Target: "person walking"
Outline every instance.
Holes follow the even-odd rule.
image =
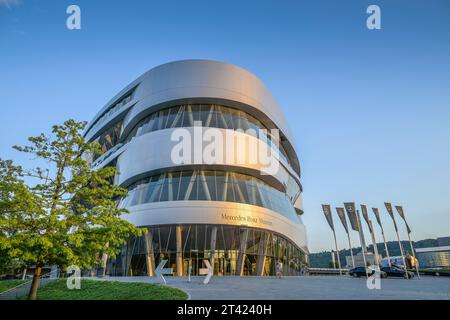
[[[283,277],[282,276],[282,264],[279,260],[276,265],[276,276],[279,278]]]

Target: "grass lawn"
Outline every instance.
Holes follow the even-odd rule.
[[[78,291],[77,289],[69,290],[66,284],[67,279],[60,279],[51,282],[38,289],[37,299],[40,300],[183,300],[187,299],[187,294],[181,290],[165,286],[145,283],[133,283],[97,280],[81,280],[81,287]]]
[[[19,285],[22,283],[26,282],[26,280],[3,280],[1,281],[0,282],[0,293],[5,291],[9,289]]]

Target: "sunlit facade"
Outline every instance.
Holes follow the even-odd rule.
[[[417,248],[416,250],[418,259],[420,264],[420,268],[443,268],[450,269],[450,246],[439,246],[437,247]]]
[[[184,60],[161,65],[145,73],[122,90],[98,113],[88,126],[85,133],[86,139],[100,143],[103,154],[92,158],[92,167],[115,166],[118,170],[114,183],[128,189],[128,195],[118,201],[118,205],[130,211],[123,218],[149,231],[143,236],[130,239],[117,258],[106,262],[106,274],[118,276],[153,276],[160,261],[167,260],[166,267],[172,267],[175,276],[197,275],[206,258],[211,262],[215,275],[274,275],[277,264],[281,265],[284,275],[299,275],[307,262],[308,252],[305,227],[302,222],[302,186],[300,182],[300,168],[291,133],[276,101],[260,80],[242,68],[220,62],[201,60]],[[173,138],[174,131],[181,128],[193,133],[200,122],[202,128],[212,128],[239,141],[247,141],[250,147],[244,150],[236,149],[239,154],[251,154],[253,145],[263,144],[276,153],[277,172],[270,172],[258,164],[227,159],[220,163],[211,163],[194,155],[192,163],[187,164],[174,161],[172,152],[177,143]],[[278,129],[279,137],[271,134],[271,129]],[[203,152],[204,144],[193,152]]]

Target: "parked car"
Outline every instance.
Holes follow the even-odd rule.
[[[386,272],[383,271],[379,271],[373,268],[369,267],[366,268],[361,266],[362,267],[356,267],[352,269],[350,269],[348,273],[350,276],[357,277],[361,277],[361,276],[365,277],[367,275],[366,274],[370,276],[375,275],[373,274],[378,273],[380,274],[380,278],[386,278],[387,276]],[[367,274],[366,272],[367,269]]]
[[[392,266],[390,267],[385,267],[381,268],[382,271],[386,273],[388,277],[401,277],[406,278],[406,274],[405,270],[396,266]],[[408,271],[408,276],[411,278],[413,278],[415,273]]]

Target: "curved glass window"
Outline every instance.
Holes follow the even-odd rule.
[[[223,171],[192,170],[190,171],[166,172],[161,174],[148,177],[137,182],[128,187],[129,193],[121,202],[120,207],[129,207],[146,203],[165,201],[190,200],[221,201],[233,202],[249,204],[267,208],[279,213],[297,223],[300,219],[297,215],[294,208],[286,194],[275,189],[259,179],[248,175],[233,172]]]
[[[118,144],[122,128],[122,121],[119,121],[93,141],[100,144],[101,154],[94,154],[93,158],[93,162],[94,161],[103,155],[108,151]]]
[[[194,276],[200,275],[200,271],[203,266],[203,260],[207,259],[213,263],[214,275],[219,276],[262,276],[275,276],[278,263],[284,276],[301,276],[307,264],[306,254],[286,237],[271,231],[241,226],[202,224],[182,224],[180,233],[176,231],[179,226],[175,225],[149,226],[145,235],[137,237],[130,237],[115,260],[109,260],[106,269],[106,274],[113,276],[146,276],[154,274],[154,270],[161,260],[166,260],[166,266],[173,269],[173,275]],[[177,242],[181,244],[182,259],[177,258],[181,252],[177,248]],[[240,260],[243,265],[239,268]],[[214,242],[214,249],[210,246]],[[245,247],[245,254],[241,250]],[[151,269],[153,274],[148,274]]]
[[[179,127],[190,127],[194,126],[194,121],[201,121],[203,127],[210,127],[226,129],[241,130],[245,131],[249,129],[253,129],[259,139],[264,139],[273,148],[278,151],[281,159],[290,165],[286,152],[282,146],[274,142],[274,138],[270,135],[270,131],[260,121],[248,114],[240,110],[219,105],[209,104],[189,104],[171,107],[153,113],[141,120],[130,133],[126,140],[128,142],[134,137],[140,136],[146,133],[163,129]],[[259,135],[265,134],[259,130],[268,130],[264,137]]]
[[[119,110],[129,102],[131,101],[134,90],[135,89],[132,89],[114,104],[107,109],[94,123],[90,129],[88,131],[89,133],[93,131],[96,131],[103,126],[105,122],[109,119],[109,117],[115,113]]]

